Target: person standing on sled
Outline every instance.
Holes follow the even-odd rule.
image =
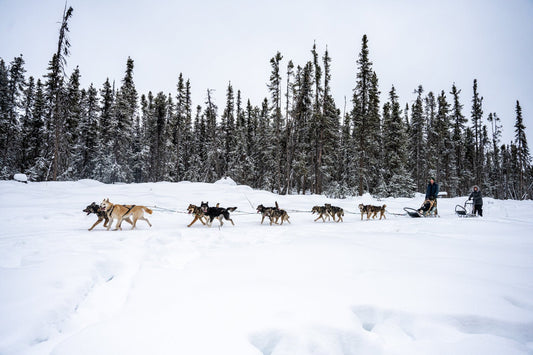
[[[439,185],[435,182],[435,178],[434,177],[430,177],[428,185],[426,191],[425,200],[422,206],[418,211],[420,213],[428,213],[431,208],[436,207],[436,203],[437,197],[439,193]]]
[[[474,186],[472,191],[468,199],[469,200],[473,200],[473,201],[474,206],[473,211],[474,216],[477,213],[481,218],[482,216],[482,211],[483,201],[481,192],[478,187],[479,186]]]

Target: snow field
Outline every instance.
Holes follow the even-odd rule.
[[[454,205],[463,203],[465,198],[439,199],[440,218],[414,219],[389,213],[386,220],[362,221],[356,207],[360,203],[387,204],[388,212],[401,213],[403,207],[418,207],[424,198],[374,200],[368,195],[338,201],[315,195],[281,196],[224,181],[212,184],[190,182],[108,185],[89,180],[21,184],[13,181],[0,181],[0,354],[419,354],[525,354],[533,352],[533,202],[485,199],[484,218],[460,219],[454,215]],[[101,223],[91,232],[86,231],[96,220],[94,215],[86,216],[82,209],[109,196],[111,202],[152,206],[155,213],[147,216],[153,227],[139,220],[136,230],[106,231]],[[205,202],[239,208],[232,216],[235,226],[226,221],[220,229],[216,220],[211,229],[198,222],[187,229],[192,217],[184,212],[189,203]],[[268,226],[255,211],[257,204],[273,205],[275,201],[289,212],[291,224]],[[345,209],[344,223],[315,222],[310,207],[330,202]]]

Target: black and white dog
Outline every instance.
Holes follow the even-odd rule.
[[[223,224],[222,218],[230,221],[234,225],[235,225],[230,216],[230,212],[236,211],[237,207],[223,208],[218,205],[217,203],[217,207],[209,207],[208,202],[203,202],[202,200],[200,207],[203,211],[204,215],[208,217],[207,225],[211,227],[212,223],[215,218],[219,220],[221,227]]]

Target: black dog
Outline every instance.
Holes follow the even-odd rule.
[[[89,229],[90,232],[93,228],[104,220],[105,220],[104,225],[106,228],[109,221],[109,219],[106,212],[101,209],[99,205],[94,202],[88,206],[82,211],[87,213],[87,215],[93,213],[97,215],[98,219]],[[127,218],[123,220],[129,223],[132,224],[131,220]]]
[[[234,226],[234,223],[230,217],[229,211],[230,212],[236,211],[237,207],[224,208],[220,207],[213,207],[209,207],[207,202],[202,202],[200,207],[204,213],[208,218],[207,224],[211,227],[213,221],[216,217],[219,221],[221,226],[223,225],[222,217],[223,218],[230,221]]]

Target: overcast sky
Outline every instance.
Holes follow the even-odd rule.
[[[256,106],[268,95],[266,87],[271,69],[269,61],[279,50],[283,56],[282,68],[284,73],[288,60],[303,66],[311,57],[310,51],[315,41],[321,57],[327,45],[332,61],[332,90],[339,109],[344,109],[344,96],[348,101],[348,110],[357,69],[356,64],[363,34],[368,34],[370,58],[377,73],[381,92],[388,93],[393,84],[396,88],[403,106],[415,100],[414,89],[421,83],[426,92],[433,91],[437,96],[442,89],[449,94],[453,82],[460,89],[464,115],[470,118],[473,79],[478,79],[478,91],[483,98],[484,117],[495,111],[504,123],[504,144],[514,138],[515,104],[520,101],[527,130],[530,148],[533,142],[533,0],[501,0],[403,1],[395,0],[365,1],[348,0],[306,1],[274,0],[264,1],[230,0],[151,1],[129,0],[71,0],[67,3],[75,9],[70,24],[71,55],[68,59],[68,74],[79,64],[83,88],[93,83],[99,90],[108,76],[120,85],[128,55],[135,61],[134,80],[139,94],[162,91],[175,96],[177,79],[180,72],[191,81],[194,105],[203,104],[207,88],[214,89],[220,115],[225,103],[225,92],[229,82]],[[56,47],[64,0],[0,0],[0,57],[9,63],[16,55],[23,54],[28,76],[42,77]]]

